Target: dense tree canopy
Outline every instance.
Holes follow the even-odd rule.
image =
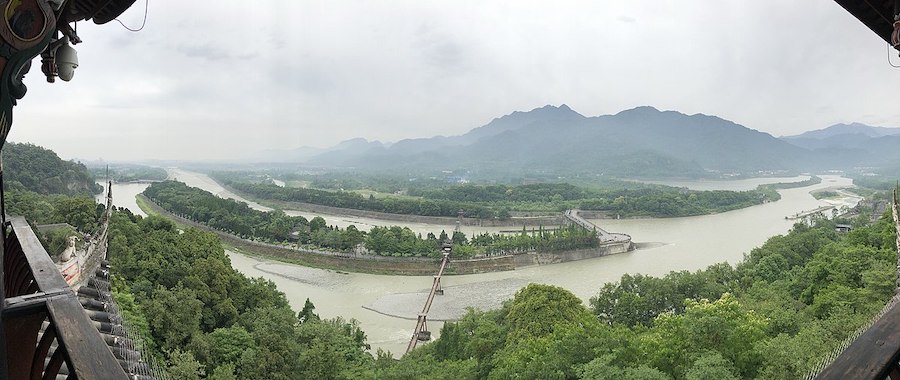
[[[355,322],[341,319],[299,318],[272,282],[261,279],[249,279],[233,269],[215,234],[192,229],[178,231],[172,222],[158,217],[141,218],[118,212],[113,214],[110,233],[110,259],[115,272],[116,298],[129,320],[149,341],[150,352],[144,354],[163,358],[169,365],[169,373],[177,378],[246,379],[346,379],[371,378],[375,367],[373,357],[367,351],[366,337]]]
[[[281,187],[270,183],[242,181],[239,177],[218,173],[217,178],[227,185],[241,192],[266,200],[301,202],[334,207],[400,214],[455,217],[462,210],[467,217],[486,219],[498,218],[503,219],[509,218],[511,211],[561,211],[575,208],[605,212],[613,215],[667,217],[697,215],[727,211],[779,199],[772,185],[749,191],[697,191],[654,185],[641,185],[611,189],[592,189],[564,183],[553,183],[522,185],[480,185],[470,184],[417,187],[412,185],[403,190],[408,195],[403,197],[383,197],[365,196],[352,191],[289,187]]]
[[[72,161],[64,161],[53,151],[32,144],[14,143],[6,143],[3,148],[4,184],[6,189],[28,190],[42,194],[91,195],[101,192],[102,188],[94,182],[94,178],[83,164]]]
[[[456,246],[454,252],[457,257],[469,257],[477,255],[495,255],[525,253],[534,251],[553,252],[595,247],[599,244],[597,233],[573,226],[547,231],[540,229],[529,232],[524,229],[518,234],[479,234],[469,239],[460,232],[448,237],[443,230],[440,236],[430,233],[424,238],[407,227],[394,226],[386,227],[374,226],[368,232],[360,231],[353,225],[343,229],[328,225],[320,216],[309,220],[300,216],[292,217],[281,211],[264,212],[250,208],[247,204],[230,199],[223,199],[201,189],[191,187],[179,182],[168,181],[153,184],[146,189],[144,194],[168,211],[225,232],[231,233],[241,237],[282,243],[295,240],[312,248],[349,252],[361,245],[369,252],[377,255],[402,257],[419,256],[439,256],[440,241],[450,239]]]
[[[400,363],[379,362],[379,371],[388,378],[404,378],[403,367],[422,367],[423,378],[439,378],[443,371],[457,371],[459,378],[622,379],[724,379],[750,378],[783,379],[801,378],[858,327],[880,310],[893,293],[896,255],[894,226],[889,214],[876,223],[842,234],[835,232],[833,221],[821,221],[813,227],[797,224],[788,235],[772,237],[764,245],[751,251],[737,267],[722,263],[694,272],[673,272],[661,278],[639,275],[623,275],[619,282],[605,285],[590,301],[591,309],[585,308],[575,296],[560,288],[533,284],[521,290],[499,310],[487,311],[470,310],[460,321],[444,324],[440,339],[401,359]]]
[[[123,182],[146,181],[160,181],[168,179],[168,172],[164,168],[133,164],[113,164],[104,166],[92,166],[89,171],[97,178],[101,178],[106,179],[108,174],[109,179],[116,183]]]

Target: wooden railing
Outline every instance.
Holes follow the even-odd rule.
[[[59,376],[71,379],[127,379],[126,374],[89,318],[76,295],[65,281],[24,218],[14,218],[5,225],[5,237],[3,244],[2,272],[0,307],[0,379],[55,379]]]

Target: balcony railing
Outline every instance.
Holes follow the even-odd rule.
[[[80,301],[65,281],[24,218],[14,218],[6,224],[0,286],[0,294],[6,299],[0,299],[0,351],[0,378],[17,379],[128,379],[126,373],[86,313]]]

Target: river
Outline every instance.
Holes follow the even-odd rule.
[[[138,206],[136,202],[136,196],[144,191],[149,185],[149,183],[113,183],[113,205],[120,208],[126,208],[136,215],[147,216]],[[98,181],[97,184],[103,187],[104,191],[94,197],[98,203],[105,203],[106,191],[106,183]]]
[[[853,186],[849,179],[836,176],[822,176],[822,183],[801,188],[781,190],[782,200],[714,215],[661,219],[592,220],[607,231],[629,233],[637,243],[648,243],[646,248],[623,254],[574,262],[526,268],[513,271],[444,277],[445,295],[436,297],[431,311],[429,328],[436,336],[441,326],[440,319],[453,319],[462,314],[467,305],[485,309],[497,307],[523,286],[531,282],[557,285],[569,290],[586,302],[604,283],[617,280],[625,273],[660,275],[676,270],[696,270],[718,262],[736,263],[752,248],[760,245],[769,237],[787,232],[794,222],[784,217],[826,205],[854,205],[860,198],[847,194],[839,200],[816,200],[809,193],[815,190]],[[301,309],[307,297],[313,302],[322,317],[342,316],[359,320],[373,348],[383,348],[399,355],[403,353],[432,280],[430,276],[393,276],[346,273],[310,268],[251,257],[235,252],[228,252],[233,267],[247,275],[272,280],[287,296],[294,310]],[[241,199],[202,174],[175,169],[169,175],[187,183],[222,196]],[[397,222],[323,215],[330,224],[346,225],[357,219],[367,225],[408,224]],[[444,225],[409,224],[415,230],[436,232],[454,227]],[[737,186],[729,181],[717,181],[722,189]],[[128,194],[114,186],[114,195]],[[263,206],[248,202],[256,208],[267,209]],[[784,181],[772,178],[770,183]]]

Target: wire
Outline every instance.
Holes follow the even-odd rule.
[[[142,30],[146,24],[148,12],[148,8],[149,0],[145,0],[145,9],[141,26],[139,28],[135,29],[130,28],[123,23],[122,21],[117,18],[114,20],[116,21],[120,24],[127,30],[133,32],[138,32]]]
[[[891,59],[892,47],[889,43],[888,46],[888,53],[887,57],[889,65],[892,67],[896,68],[900,68],[900,65],[894,65]]]

